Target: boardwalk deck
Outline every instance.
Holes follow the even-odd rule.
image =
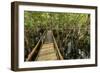
[[[36,60],[40,61],[44,60],[43,61],[47,60],[45,61],[50,60],[57,60],[56,52],[54,48],[54,44],[53,43],[49,43],[47,44],[43,44],[43,45],[36,59]]]

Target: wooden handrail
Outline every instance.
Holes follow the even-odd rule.
[[[31,53],[29,54],[27,59],[25,60],[28,61],[29,61],[36,50],[39,45],[39,44],[41,40],[41,38],[33,49]]]
[[[53,39],[56,51],[57,51],[58,55],[60,60],[63,60],[64,59],[60,52],[60,51],[57,44],[53,34],[51,35],[53,35]]]
[[[40,38],[40,39],[36,45],[33,49],[31,53],[29,54],[27,59],[26,60],[26,61],[30,61],[30,60],[37,49],[37,48],[39,45],[45,34],[45,31],[42,36],[42,38]]]

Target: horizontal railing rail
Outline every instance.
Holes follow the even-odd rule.
[[[54,44],[55,50],[57,51],[57,55],[61,61],[62,60],[64,59],[63,56],[62,56],[57,44],[55,38],[53,34],[52,33],[53,37]]]
[[[36,45],[33,49],[31,53],[29,53],[28,58],[27,57],[26,61],[30,61],[36,51],[37,51],[38,47],[40,44],[41,42],[43,45],[43,39],[45,38],[43,38],[45,34],[46,31],[45,31],[40,39]]]

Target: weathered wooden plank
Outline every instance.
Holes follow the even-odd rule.
[[[40,61],[47,60],[57,60],[56,52],[55,52],[54,48],[54,44],[52,43],[47,43],[49,44],[44,44],[39,53],[36,60]]]

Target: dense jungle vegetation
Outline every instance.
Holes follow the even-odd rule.
[[[83,59],[90,58],[90,14],[76,13],[66,13],[50,12],[39,12],[25,11],[24,14],[24,44],[25,52],[25,56],[26,58],[28,53],[29,54],[35,46],[41,37],[43,35],[44,31],[51,30],[53,31],[53,34],[55,38],[60,51],[64,58],[65,59]]]

